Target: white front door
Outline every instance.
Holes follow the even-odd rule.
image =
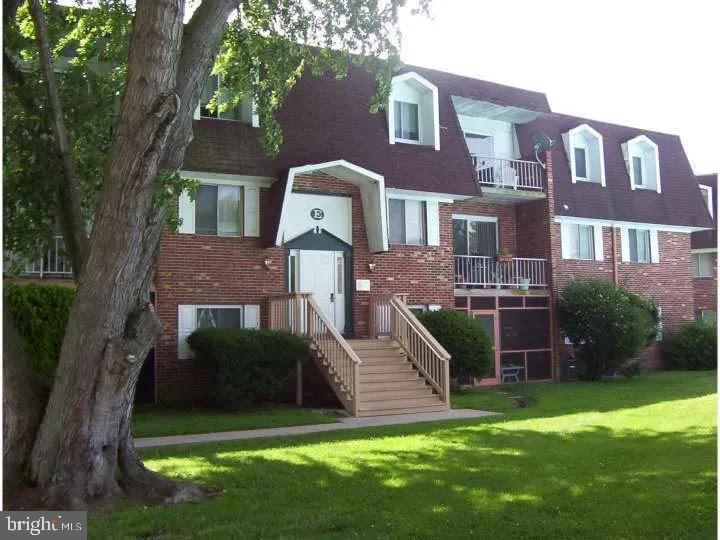
[[[345,323],[345,284],[343,252],[315,250],[298,250],[299,263],[298,268],[298,291],[312,293],[317,303],[323,312],[339,331],[343,332]]]

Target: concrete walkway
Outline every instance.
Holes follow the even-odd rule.
[[[135,448],[147,448],[184,445],[215,442],[254,439],[259,438],[288,436],[378,426],[398,425],[457,419],[467,419],[498,415],[499,413],[469,409],[454,409],[449,411],[439,412],[357,418],[350,417],[342,419],[337,423],[272,428],[212,433],[157,437],[152,437],[135,439]]]

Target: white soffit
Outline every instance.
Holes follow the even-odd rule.
[[[457,114],[485,118],[510,122],[517,124],[521,124],[530,122],[545,115],[545,113],[538,112],[511,106],[504,106],[485,101],[457,96],[452,96],[451,98]]]

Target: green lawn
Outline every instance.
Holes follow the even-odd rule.
[[[223,412],[206,409],[194,409],[186,410],[166,408],[157,406],[141,406],[136,409],[133,415],[133,433],[136,438],[217,432],[267,428],[292,426],[338,422],[338,417],[320,413],[313,410],[287,406],[270,407],[246,412]]]
[[[148,451],[143,454],[149,467],[173,477],[221,486],[225,491],[215,499],[198,503],[159,508],[134,507],[113,513],[93,514],[90,523],[90,538],[499,538],[715,538],[716,526],[716,373],[665,373],[607,382],[512,385],[511,394],[531,397],[534,405],[525,409],[508,408],[509,399],[491,391],[457,393],[455,407],[482,406],[493,403],[507,410],[503,417],[374,428],[301,436]]]

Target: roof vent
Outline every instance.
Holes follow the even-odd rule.
[[[537,132],[532,135],[533,146],[536,160],[544,169],[546,167],[545,163],[540,159],[539,152],[548,150],[554,145],[555,141],[548,136],[543,133]]]

